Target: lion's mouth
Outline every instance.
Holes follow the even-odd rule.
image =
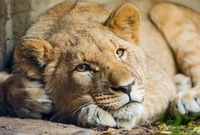
[[[143,102],[145,93],[145,89],[143,88],[132,89],[131,91],[126,93],[121,89],[115,89],[115,91],[112,89],[114,88],[110,88],[110,92],[108,93],[100,93],[95,95],[94,98],[95,101],[97,105],[101,107],[102,109],[107,110],[113,110],[111,111],[117,110],[126,106],[131,103],[139,103]]]

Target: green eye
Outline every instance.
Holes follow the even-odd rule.
[[[76,71],[80,72],[84,72],[89,70],[90,68],[90,66],[86,64],[81,64],[76,67]]]
[[[124,51],[126,50],[123,49],[118,49],[116,52],[116,54],[120,57],[122,57],[124,55]]]

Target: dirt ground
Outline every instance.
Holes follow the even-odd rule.
[[[66,124],[56,123],[43,120],[26,119],[12,118],[4,117],[0,117],[0,135],[113,135],[120,134],[118,135],[124,134],[128,135],[130,134],[134,135],[147,134],[151,134],[151,131],[148,129],[144,127],[140,128],[137,128],[130,131],[128,131],[124,129],[117,129],[109,128],[105,130],[104,128],[104,130],[99,127],[89,129],[77,127],[77,126]]]
[[[73,125],[69,125],[65,124],[57,123],[41,120],[26,119],[12,118],[0,117],[0,135],[72,135],[70,134],[79,135],[90,135],[95,134],[95,131],[87,129],[80,128]]]
[[[200,119],[189,123],[190,124],[177,126],[168,125],[164,123],[157,123],[153,125],[150,125],[142,127],[137,127],[131,130],[121,129],[106,128],[98,127],[87,129],[88,128],[83,128],[68,124],[57,123],[43,120],[26,119],[12,118],[4,117],[0,117],[0,135],[153,135],[187,135],[200,135]]]

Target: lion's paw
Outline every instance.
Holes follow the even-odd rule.
[[[9,90],[6,98],[8,103],[12,108],[15,114],[16,114],[20,117],[37,118],[42,118],[42,114],[45,113],[47,113],[46,114],[51,112],[53,108],[53,104],[49,94],[45,90],[44,84],[41,83],[37,81],[32,81],[26,78],[13,77],[12,79],[11,77],[7,85],[9,85]]]
[[[195,117],[193,116],[200,116],[200,87],[194,87],[194,88],[184,91],[179,92],[173,99],[171,103],[171,106],[170,111],[172,115],[176,117],[180,115],[184,116],[182,117],[188,119]]]
[[[78,115],[78,119],[77,120],[79,125],[85,127],[98,126],[102,126],[115,127],[116,125],[116,123],[114,119],[111,115],[111,114],[102,109],[95,105],[91,104],[92,105],[89,105],[85,107],[83,107]]]

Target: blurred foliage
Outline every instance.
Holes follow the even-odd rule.
[[[148,124],[145,126],[139,126],[134,128],[130,130],[122,129],[117,129],[109,128],[105,131],[101,131],[97,134],[102,135],[200,135],[200,119],[194,120],[190,119],[192,118],[186,120],[181,117],[182,116],[176,117],[178,118],[174,120],[167,116],[168,117],[163,118],[158,122],[157,122],[154,124]]]

